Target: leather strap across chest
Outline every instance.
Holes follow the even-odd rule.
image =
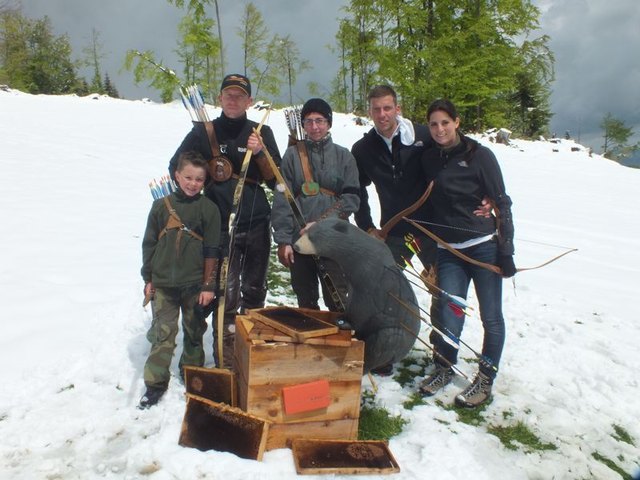
[[[182,233],[185,232],[200,241],[204,241],[203,237],[186,226],[184,224],[170,202],[168,196],[164,196],[163,200],[169,213],[169,217],[166,225],[159,235],[158,240],[167,234],[170,229],[179,229],[176,241],[176,251],[178,251]]]
[[[208,137],[211,149],[212,158],[218,157],[222,153],[220,149],[219,143],[217,139],[214,127],[212,122],[208,121],[203,123]]]
[[[308,154],[304,141],[298,141],[296,146],[299,154],[301,166],[303,173],[305,184],[310,184],[315,183],[314,181]],[[337,193],[329,189],[320,186],[318,190],[326,195],[337,197]]]

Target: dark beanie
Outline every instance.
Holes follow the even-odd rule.
[[[329,104],[325,100],[318,98],[310,98],[303,106],[301,112],[301,119],[304,120],[306,116],[313,112],[317,113],[321,115],[328,120],[330,128],[332,125],[332,110]]]

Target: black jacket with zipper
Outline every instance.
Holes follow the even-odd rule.
[[[263,180],[253,158],[247,171],[247,179],[243,189],[240,208],[237,219],[237,232],[246,231],[261,224],[270,219],[271,209],[263,189],[260,184]],[[245,155],[248,138],[258,124],[244,117],[232,119],[222,114],[212,122],[214,127],[218,143],[233,166],[233,174],[238,174]],[[186,136],[171,159],[169,166],[169,172],[173,179],[179,156],[184,151],[199,151],[207,161],[212,158],[212,153],[205,127],[202,122],[194,122],[193,128]],[[235,189],[238,180],[232,178],[222,183],[210,181],[205,185],[205,195],[212,200],[219,207],[223,228],[226,232]],[[260,131],[265,145],[278,166],[280,162],[280,154],[272,130],[265,124]],[[269,186],[275,186],[275,181],[270,181]]]
[[[511,211],[512,202],[506,191],[501,171],[496,158],[492,151],[470,138],[460,134],[460,144],[450,149],[435,147],[425,150],[422,157],[422,164],[427,180],[435,180],[434,186],[428,201],[433,208],[433,232],[448,243],[460,243],[475,238],[491,234],[498,230],[498,249],[500,255],[513,255],[514,251],[513,243],[514,229]],[[486,218],[473,213],[486,195],[495,205],[498,215]]]
[[[394,137],[392,143],[393,154],[374,127],[352,146],[352,153],[358,165],[360,188],[360,207],[355,216],[356,224],[365,231],[375,227],[371,214],[367,187],[373,183],[378,194],[381,212],[380,228],[396,214],[416,202],[425,191],[428,184],[423,174],[420,159],[424,148],[434,144],[426,126],[414,124],[415,140],[412,145],[405,145],[401,143],[399,134]],[[405,233],[411,231],[415,233],[414,229],[406,222],[401,221],[391,230],[390,235],[402,237]],[[430,217],[428,205],[424,205],[410,216],[413,220],[426,220]]]

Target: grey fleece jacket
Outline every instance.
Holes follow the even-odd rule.
[[[335,192],[335,196],[323,191],[311,196],[306,196],[302,191],[302,186],[305,181],[298,150],[296,145],[289,147],[283,156],[280,168],[283,176],[294,196],[307,223],[330,217],[338,217],[346,219],[359,209],[359,176],[356,162],[349,150],[334,143],[329,135],[317,143],[305,139],[313,180],[323,189]],[[274,196],[272,211],[272,224],[274,241],[278,244],[291,244],[297,239],[300,228],[297,224],[284,194],[276,189]]]

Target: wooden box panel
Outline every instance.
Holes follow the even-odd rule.
[[[400,469],[397,462],[390,451],[386,442],[378,441],[353,441],[306,439],[295,439],[292,444],[292,450],[298,474],[385,474],[398,473]]]
[[[269,423],[265,420],[246,413],[240,410],[221,403],[217,403],[198,396],[187,394],[186,408],[181,429],[179,444],[188,447],[196,448],[202,451],[212,450],[223,451],[233,453],[242,458],[261,460],[265,449],[268,433]]]
[[[233,372],[225,369],[197,367],[193,366],[185,366],[184,369],[186,392],[190,394],[205,398],[220,403],[225,403],[232,406],[237,406],[236,386]]]
[[[293,441],[299,439],[306,439],[310,438],[319,439],[330,439],[357,440],[358,430],[358,419],[344,419],[340,420],[330,420],[322,421],[284,424],[282,423],[273,423],[269,425],[269,430],[265,450],[271,450],[281,448],[291,448]]]
[[[334,334],[338,332],[338,327],[334,324],[328,322],[319,318],[315,315],[310,315],[307,310],[284,306],[278,307],[267,307],[259,309],[249,310],[249,316],[258,319],[262,322],[275,328],[289,335],[300,342],[307,338],[323,336],[330,334]]]
[[[254,317],[242,316],[240,320],[248,333],[250,340],[258,340],[293,343],[299,343],[319,345],[327,345],[347,347],[351,347],[352,335],[351,330],[339,330],[336,333],[322,336],[305,338],[300,340],[271,326],[264,323]],[[261,342],[251,342],[256,344]]]

